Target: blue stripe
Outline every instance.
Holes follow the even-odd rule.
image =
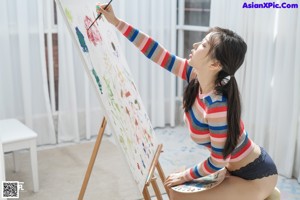
[[[172,69],[175,61],[175,57],[176,56],[172,55],[172,58],[170,63],[167,69],[169,69],[167,70],[171,72]]]
[[[223,150],[224,149],[217,148],[212,146],[212,150],[216,152],[222,152]]]
[[[214,102],[220,102],[222,103],[226,102],[226,97],[222,96],[222,99],[221,100],[217,100]]]
[[[201,177],[202,177],[199,172],[197,168],[197,164],[194,168],[193,172],[197,175],[196,176],[200,178]]]
[[[245,137],[241,144],[246,143],[244,142],[248,140],[248,134],[246,130],[245,133],[246,131]]]
[[[190,83],[190,76],[192,71],[192,67],[190,66],[187,67],[188,69],[186,73],[188,83],[189,81]]]
[[[222,102],[226,102],[227,98],[224,96],[222,96]]]
[[[197,120],[194,114],[192,109],[190,109],[191,119],[192,117],[192,122],[194,123],[198,126],[204,128],[208,128],[208,125],[200,122],[200,121]]]
[[[207,145],[211,146],[211,142],[207,142],[205,143],[198,143],[196,144],[207,146]]]
[[[150,58],[151,58],[158,45],[157,41],[156,43],[155,41],[154,45],[149,53],[147,57]]]
[[[223,103],[227,101],[226,96],[225,98],[223,95],[221,100],[214,100],[214,101],[213,103],[213,99],[209,96],[205,97],[205,98],[209,105],[212,105],[214,102],[219,102]]]
[[[207,159],[209,167],[210,167],[214,170],[216,171],[221,169],[222,168],[215,167],[210,161],[210,159]]]
[[[207,99],[208,104],[211,105],[212,104],[212,100],[210,96],[207,96],[206,101]]]
[[[129,39],[132,43],[134,41],[139,32],[137,29],[136,29],[133,34],[131,38]]]
[[[212,130],[223,130],[227,129],[227,125],[223,125],[225,126],[209,126],[209,129]]]
[[[246,132],[244,139],[241,143],[237,146],[239,149],[244,147],[246,143],[247,145],[248,141],[248,133]]]

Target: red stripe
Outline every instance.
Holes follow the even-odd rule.
[[[207,113],[209,114],[219,112],[223,112],[227,111],[227,106],[219,106],[221,107],[217,107],[209,109]]]
[[[194,179],[199,178],[195,176],[193,172],[193,168],[191,168],[189,174],[190,172],[190,176]]]
[[[208,111],[206,110],[208,110],[206,106],[201,100],[198,95],[197,98],[196,98],[198,103],[202,109],[206,112]]]
[[[221,154],[222,155],[217,154],[212,151],[211,153],[211,157],[219,159],[223,159],[223,155]]]
[[[165,67],[166,66],[167,62],[170,57],[171,56],[169,52],[167,52],[165,56],[161,65],[163,67]]]
[[[231,157],[233,158],[233,159],[238,157],[242,154],[250,147],[252,143],[251,140],[247,140],[249,141],[246,146],[243,146],[245,147],[238,152],[238,153]]]
[[[133,29],[131,26],[128,26],[127,30],[125,31],[124,36],[128,37],[128,36]]]
[[[205,131],[194,129],[194,128],[191,124],[192,121],[191,120],[190,115],[187,111],[186,116],[190,125],[189,126],[190,129],[192,133],[199,135],[204,135],[209,133],[209,130],[205,130]]]
[[[153,40],[151,39],[153,38],[148,38],[148,39],[145,45],[141,51],[141,52],[145,54],[145,53],[149,48],[149,47]]]
[[[217,154],[212,151],[211,153],[211,157],[217,159],[223,159],[221,160],[226,161],[229,157],[230,159],[231,155],[228,155],[224,160],[223,153],[222,151],[221,155]]]
[[[210,173],[212,173],[215,172],[208,167],[208,162],[207,159],[204,163],[204,168]]]
[[[188,62],[189,61],[185,60],[184,68],[181,76],[185,81],[187,79],[186,74],[188,63]]]
[[[214,138],[227,138],[227,133],[210,133],[210,136]]]

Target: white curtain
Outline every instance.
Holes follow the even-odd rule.
[[[211,26],[218,26],[231,29],[235,31],[244,38],[248,46],[248,49],[244,65],[239,71],[237,75],[243,104],[243,118],[249,134],[256,143],[266,148],[276,163],[280,174],[289,177],[296,177],[300,181],[300,81],[299,77],[300,73],[300,42],[299,38],[300,32],[300,13],[299,9],[277,9],[273,8],[257,9],[250,9],[242,8],[244,0],[236,0],[220,1],[212,0],[211,15]],[[297,3],[297,1],[290,1],[287,3]]]
[[[44,39],[43,24],[42,1],[36,0],[0,0],[0,58],[1,62],[0,67],[0,119],[12,118],[16,118],[20,120],[35,131],[38,135],[37,143],[40,145],[45,144],[51,144],[56,143],[54,126],[50,106],[47,79],[45,57]]]
[[[72,44],[71,38],[61,14],[59,11],[58,18],[59,52],[59,100],[58,123],[58,136],[59,142],[70,141],[78,141],[83,138],[88,138],[92,135],[97,134],[104,113],[101,107],[94,88],[90,83],[83,67],[77,51]],[[132,72],[134,79],[149,115],[153,125],[162,127],[168,124],[174,125],[174,113],[172,116],[171,107],[175,102],[175,77],[162,69],[158,66],[153,64],[135,47],[116,30],[123,48],[122,51],[126,57],[129,66]],[[176,11],[176,8],[170,7],[172,0],[160,1],[156,0],[148,1],[129,0],[112,3],[117,16],[132,24],[135,27],[143,31],[152,36],[167,48],[174,51],[175,48],[171,49],[171,42],[170,38],[171,31],[174,31],[174,23],[170,24],[176,19],[171,19],[171,11]]]

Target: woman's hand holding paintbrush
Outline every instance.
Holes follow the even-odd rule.
[[[102,4],[98,3],[96,6],[96,11],[99,16],[102,12],[102,15],[104,15],[108,22],[114,25],[115,26],[117,26],[120,20],[116,17],[113,10],[112,5]]]

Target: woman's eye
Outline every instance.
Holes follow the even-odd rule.
[[[201,44],[201,42],[200,41],[199,43],[195,44],[195,47],[194,45],[195,49],[199,49],[198,48]]]

